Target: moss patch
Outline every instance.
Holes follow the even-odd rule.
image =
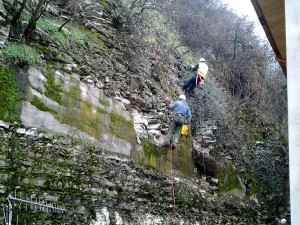
[[[110,115],[111,122],[110,127],[110,133],[118,137],[131,143],[133,143],[135,139],[135,133],[134,128],[133,121],[128,121],[124,118],[113,112]]]
[[[81,102],[80,113],[79,118],[81,118],[79,122],[79,128],[84,131],[88,133],[90,135],[97,138],[99,130],[97,129],[98,119],[98,112],[92,110],[92,104],[88,102],[83,102],[82,104]]]
[[[218,173],[217,172],[216,178],[220,181],[219,184],[219,190],[220,192],[224,192],[229,191],[235,189],[240,189],[240,184],[238,179],[238,175],[236,169],[232,166],[228,166],[226,169]]]
[[[20,116],[18,112],[17,113],[16,105],[18,98],[17,94],[18,88],[15,75],[9,68],[3,65],[0,65],[0,119],[6,121],[18,121],[20,120]]]
[[[139,156],[138,162],[146,168],[153,168],[158,171],[165,172],[169,171],[171,160],[170,162],[171,156],[171,152],[169,148],[163,148],[154,144],[145,138],[141,139],[141,143],[143,151]],[[173,169],[177,170],[177,175],[182,176],[182,175],[189,176],[193,175],[194,167],[194,163],[191,152],[192,142],[192,138],[190,134],[187,138],[181,138],[176,148],[172,153],[172,157]]]
[[[73,98],[79,100],[81,99],[81,95],[79,94],[81,94],[80,90],[78,86],[71,86],[67,92],[65,92],[68,96]]]
[[[283,132],[281,135],[280,133],[279,139],[280,143],[281,141],[284,146],[288,146],[288,136],[285,132],[285,135]]]
[[[109,107],[110,106],[109,102],[106,101],[102,99],[99,99],[99,103],[104,106]]]
[[[39,110],[53,113],[56,113],[56,111],[51,109],[52,108],[47,107],[44,103],[35,96],[32,100],[31,103],[32,105],[36,106]]]
[[[168,154],[168,150],[164,148],[162,148],[153,144],[148,140],[143,138],[141,141],[143,150],[143,154],[140,155],[139,159],[139,163],[141,163],[144,167],[148,169],[149,168],[156,170],[162,171],[166,168],[168,163],[167,158]]]
[[[100,0],[100,3],[103,5],[107,5],[108,1],[109,0]]]
[[[167,152],[165,148],[161,148],[161,147],[155,145],[149,141],[145,139],[142,139],[142,145],[144,152],[147,157],[151,157],[151,155],[153,155],[157,157],[165,157],[167,156]]]
[[[194,161],[192,157],[191,151],[192,147],[192,136],[190,135],[186,136],[188,137],[184,137],[180,138],[179,142],[174,153],[174,164],[175,168],[179,170],[183,173],[187,175],[191,175],[193,174],[194,166]]]
[[[61,94],[63,91],[62,87],[59,85],[55,83],[55,78],[53,74],[46,74],[45,76],[47,79],[47,83],[46,81],[45,86],[46,90],[45,95],[55,101],[61,105],[63,104],[63,102]]]
[[[250,184],[250,195],[254,195],[260,192],[260,184],[258,180],[256,179],[254,179]]]

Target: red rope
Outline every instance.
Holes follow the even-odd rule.
[[[172,161],[173,155],[172,157],[173,153],[172,144],[170,146],[171,155],[170,159],[171,157],[171,173],[170,171],[171,177],[171,185],[172,189],[173,203],[173,215],[175,222],[176,225],[178,224],[177,221],[176,214],[176,210],[175,191],[173,179],[172,172],[173,163]]]

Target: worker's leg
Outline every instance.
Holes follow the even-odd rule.
[[[196,86],[195,85],[196,79],[194,75],[193,77],[186,82],[184,84],[182,87],[182,88],[184,91],[188,91],[189,87],[192,85]]]
[[[175,132],[176,125],[174,120],[172,120],[172,122],[170,124],[168,132],[164,139],[163,144],[162,142],[162,147],[166,147],[170,146],[170,142],[173,136],[174,130]]]
[[[174,137],[172,141],[173,148],[175,148],[178,142],[179,141],[181,128],[184,123],[184,117],[178,116],[180,117],[175,118],[175,122],[174,133],[173,137]]]
[[[182,125],[176,125],[174,132],[173,146],[175,147],[176,146],[178,142],[180,137],[180,133]]]
[[[189,87],[187,90],[189,94],[190,93],[193,94],[193,91],[196,86],[195,79],[194,80],[194,81]]]

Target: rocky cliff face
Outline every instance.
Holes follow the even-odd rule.
[[[145,169],[132,160],[105,153],[99,145],[48,132],[35,128],[28,128],[8,123],[0,122],[1,134],[1,185],[0,190],[3,195],[9,193],[18,198],[30,201],[49,204],[64,208],[66,212],[62,214],[56,213],[52,214],[46,213],[39,209],[34,209],[25,203],[13,205],[13,221],[16,222],[18,216],[19,223],[33,222],[37,224],[127,224],[168,224],[174,222],[173,213],[173,202],[170,178],[164,174]],[[235,222],[243,222],[247,224],[259,224],[259,215],[255,208],[259,206],[253,201],[246,200],[242,203],[238,198],[230,197],[217,197],[216,188],[216,183],[203,180],[194,182],[177,177],[174,181],[176,193],[176,219],[182,223],[195,224],[215,224],[225,220]]]
[[[1,65],[1,103],[0,132],[1,152],[0,156],[2,204],[7,204],[6,197],[10,194],[27,200],[42,201],[65,207],[66,214],[46,214],[25,209],[23,205],[13,207],[13,221],[19,216],[19,221],[42,224],[174,224],[170,169],[170,151],[158,147],[157,142],[166,134],[171,113],[166,107],[180,92],[180,84],[191,74],[178,54],[170,50],[163,59],[165,49],[148,46],[141,50],[136,44],[138,37],[120,31],[118,24],[123,19],[115,16],[120,7],[110,1],[83,1],[78,9],[79,19],[63,29],[63,36],[55,35],[49,31],[53,25],[56,30],[62,22],[43,17],[33,43],[42,63],[37,65],[26,66],[19,58],[13,62],[17,67]],[[181,140],[172,156],[175,179],[176,209],[176,219],[188,224],[268,224],[276,213],[268,210],[280,211],[280,199],[285,202],[284,194],[285,186],[277,187],[274,195],[268,190],[275,185],[274,178],[286,181],[287,161],[279,161],[286,156],[275,137],[275,130],[265,132],[269,142],[264,142],[259,138],[252,141],[251,146],[241,142],[237,133],[247,132],[236,124],[229,124],[227,118],[236,118],[235,106],[228,93],[217,87],[213,78],[207,81],[205,88],[196,90],[198,97],[187,99],[193,113],[192,129],[189,137]],[[48,15],[69,14],[52,4],[48,9]],[[7,42],[9,27],[3,25],[4,32],[3,45],[10,46]],[[266,159],[274,159],[278,163],[272,167],[268,166],[271,161]],[[260,194],[273,197],[266,201]],[[269,127],[262,122],[258,129]],[[266,172],[271,178],[262,175]],[[133,42],[135,47],[129,47]]]

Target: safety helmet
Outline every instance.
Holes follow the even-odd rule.
[[[286,219],[282,219],[280,222],[282,223],[280,224],[286,224],[287,220],[286,222]]]
[[[200,58],[199,62],[205,62],[205,59],[204,58]]]
[[[182,94],[182,95],[179,96],[179,99],[182,100],[186,100],[186,96]]]

